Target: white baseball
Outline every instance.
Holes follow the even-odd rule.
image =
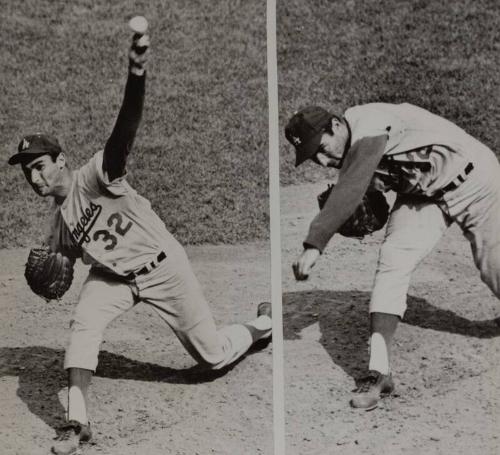
[[[145,34],[148,28],[148,22],[145,17],[141,16],[134,16],[129,22],[129,26],[131,30],[135,33],[143,35],[144,34]]]

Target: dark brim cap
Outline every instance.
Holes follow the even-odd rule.
[[[318,133],[311,137],[307,143],[302,146],[296,146],[296,155],[295,168],[301,164],[315,155],[321,142],[322,132],[318,132]]]
[[[295,113],[291,118],[285,128],[285,135],[288,141],[295,147],[296,155],[296,159],[295,166],[298,166],[315,155],[321,142],[321,138],[326,126],[331,122],[333,115],[326,110],[318,106],[308,106]]]
[[[25,136],[19,143],[17,153],[10,157],[7,164],[13,165],[32,160],[39,156],[47,154],[53,155],[57,155],[63,151],[58,141],[55,137],[46,134],[39,133]]]

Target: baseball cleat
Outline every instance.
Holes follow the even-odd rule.
[[[266,316],[272,320],[272,307],[270,302],[262,302],[258,305],[257,314],[257,319],[253,322],[246,325],[250,331],[252,335],[254,341],[251,348],[252,351],[259,351],[266,348],[272,340],[272,329],[269,325],[269,322],[264,321],[258,319],[262,316]],[[260,321],[260,327],[255,326]],[[262,322],[264,322],[266,327],[262,327]]]
[[[394,383],[391,374],[385,375],[377,371],[369,371],[367,376],[361,379],[357,387],[353,392],[357,395],[350,400],[351,407],[360,409],[369,410],[376,408],[380,399],[391,394],[394,390]]]
[[[266,316],[272,319],[272,306],[271,302],[261,302],[258,306],[257,313],[257,317]],[[262,337],[262,339],[271,341],[270,340],[272,335],[272,332],[271,327]]]
[[[271,302],[261,302],[258,306],[257,313],[257,317],[265,315],[271,318],[272,318],[272,307]]]
[[[51,452],[56,455],[69,455],[76,454],[80,443],[90,441],[92,436],[90,426],[90,424],[84,425],[77,421],[71,420],[59,429],[59,434],[54,444],[51,449]]]

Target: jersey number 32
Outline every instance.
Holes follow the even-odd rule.
[[[119,213],[114,213],[107,219],[107,224],[110,228],[114,228],[114,231],[106,230],[98,230],[94,233],[93,238],[94,241],[97,241],[101,238],[103,242],[106,242],[105,250],[110,250],[114,249],[117,243],[118,239],[115,233],[123,237],[129,231],[132,226],[132,220],[125,224],[122,215]]]

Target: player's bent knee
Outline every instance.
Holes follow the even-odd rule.
[[[371,314],[375,313],[388,314],[392,315],[397,316],[402,320],[407,309],[406,298],[400,299],[380,299],[375,296],[375,298],[372,298],[369,305],[369,313]]]
[[[245,354],[253,343],[250,331],[244,325],[236,324],[222,327],[217,333],[219,341],[217,349],[205,350],[200,350],[199,353],[203,359],[203,363],[211,369],[217,370],[225,367],[233,363]]]
[[[75,368],[80,368],[95,371],[98,361],[99,350],[102,340],[102,331],[97,329],[91,329],[72,322],[69,344],[65,353],[64,369]]]

